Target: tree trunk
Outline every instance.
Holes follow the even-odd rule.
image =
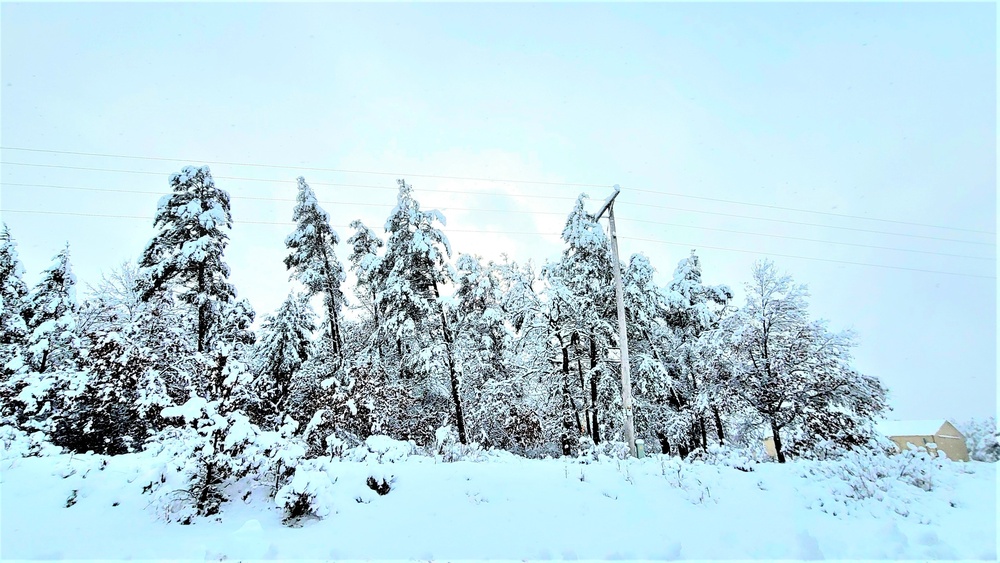
[[[773,417],[772,417],[770,421],[773,437],[774,447],[775,445],[776,456],[779,463],[784,463],[786,462],[784,454],[782,448],[780,436],[779,429]]]
[[[587,391],[587,387],[582,369],[582,365],[581,356],[579,348],[579,337],[578,333],[574,333],[571,340],[573,344],[583,399],[583,414],[585,425],[583,430],[588,436],[592,436],[591,426],[590,407],[588,403]]]
[[[590,338],[590,348],[591,390],[592,419],[593,439],[595,445],[600,444],[600,433],[598,423],[598,409],[597,405],[598,399],[598,391],[597,350],[596,341],[594,337],[593,331],[591,331]]]
[[[574,445],[578,445],[578,439],[575,439],[573,433],[573,416],[570,414],[576,410],[572,408],[572,399],[570,395],[568,369],[568,358],[564,364],[567,368],[562,375],[564,376],[563,383],[562,417],[563,431],[561,436],[562,450],[563,456],[572,456],[574,453]]]
[[[598,424],[598,416],[596,403],[597,397],[597,378],[596,374],[592,374],[591,381],[591,392],[593,407],[591,414],[592,418],[593,440],[596,445],[600,443],[600,432]]]
[[[459,390],[459,383],[452,356],[452,335],[448,327],[443,305],[438,302],[443,332],[448,367],[449,371],[452,397],[455,407],[459,440],[461,444],[466,445],[467,441],[464,417]],[[440,298],[436,281],[434,284],[435,298]]]
[[[205,351],[206,346],[205,340],[207,332],[207,317],[205,309],[207,303],[200,303],[198,307],[198,352],[201,353]],[[205,268],[203,263],[198,266],[198,287],[199,295],[203,296],[205,292]]]
[[[671,455],[671,450],[668,438],[665,434],[658,432],[657,431],[656,435],[660,443],[661,453],[667,455]]]
[[[569,388],[570,361],[569,354],[569,348],[565,344],[561,335],[557,331],[556,337],[560,345],[562,356],[562,372],[564,376],[564,390],[569,406],[571,406],[576,420],[579,433],[583,434],[583,428],[575,402],[570,393]]]
[[[330,325],[331,338],[333,346],[334,353],[339,356],[341,352],[342,343],[337,322],[336,312],[331,304],[328,304],[328,317]]]
[[[329,258],[326,251],[324,240],[320,248],[322,255],[324,270],[327,279],[330,283],[326,287],[326,301],[328,317],[331,325],[331,339],[335,354],[340,355],[343,343],[340,335],[339,326],[339,319],[336,310],[336,302],[334,288],[339,288],[339,284],[334,284],[332,280],[334,279],[331,270]]]
[[[715,424],[720,446],[724,445],[724,428],[722,423],[720,414],[718,410],[714,405],[711,408]]]
[[[703,451],[707,451],[707,434],[705,421],[704,416],[700,415],[698,417],[698,421],[700,437],[700,445]]]
[[[49,354],[49,350],[47,347],[43,352],[40,364],[38,370],[39,373],[44,373],[46,368],[47,360]]]
[[[372,293],[372,305],[373,319],[375,327],[375,334],[379,336],[380,327],[380,323],[378,311],[378,304],[376,300],[377,295],[373,288]],[[380,359],[383,357],[382,342],[381,336],[377,340],[377,347],[378,355]]]

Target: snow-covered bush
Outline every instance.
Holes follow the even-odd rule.
[[[40,372],[34,371],[23,371],[12,376],[9,382],[10,388],[13,392],[12,405],[8,406],[19,427],[30,434],[40,430],[51,440],[56,428],[62,419],[71,414],[74,402],[80,397],[86,386],[88,374],[77,370]]]
[[[901,516],[909,516],[920,499],[920,491],[927,492],[948,486],[945,468],[950,463],[943,453],[931,454],[922,449],[912,447],[898,455],[886,455],[879,451],[860,449],[852,450],[838,460],[806,463],[802,476],[807,479],[829,482],[822,486],[825,495],[813,504],[820,510],[834,515],[849,514],[862,509],[874,510],[875,505],[883,504]]]
[[[35,456],[41,457],[61,454],[63,449],[49,442],[44,432],[38,432],[28,433],[12,425],[2,425],[0,429],[0,459],[4,460],[16,458]]]
[[[702,461],[689,462],[678,457],[673,457],[662,454],[658,456],[662,476],[671,487],[681,490],[689,501],[695,504],[702,504],[706,502],[715,500],[711,493],[711,486],[705,480],[712,472],[710,466],[705,465]]]
[[[331,477],[325,469],[325,465],[312,460],[304,462],[295,469],[294,474],[289,483],[280,488],[275,496],[275,503],[284,510],[284,522],[289,525],[295,525],[305,518],[312,517],[322,519],[329,515],[333,509],[333,499],[332,486],[337,481],[336,477]]]
[[[1000,437],[1000,429],[994,416],[983,419],[971,419],[958,424],[958,428],[965,436],[970,459],[974,461],[993,462],[1000,461],[1000,445],[998,441]]]
[[[435,445],[433,453],[438,459],[444,462],[467,461],[482,461],[488,457],[479,443],[463,444],[460,443],[457,432],[452,426],[448,425],[438,428],[435,432]]]
[[[592,439],[588,437],[584,437],[580,439],[580,453],[577,459],[582,463],[611,460],[623,460],[630,457],[630,452],[628,443],[615,441],[605,441],[595,446]]]
[[[194,516],[206,516],[218,513],[227,496],[225,491],[227,484],[243,479],[264,480],[276,491],[305,454],[305,447],[300,441],[290,439],[297,425],[290,419],[277,431],[263,432],[240,410],[221,415],[218,402],[194,396],[182,406],[163,409],[161,414],[166,418],[184,418],[185,425],[178,428],[168,428],[149,441],[151,447],[158,448],[157,457],[166,460],[163,465],[155,469],[144,490],[153,494],[165,520],[190,524]]]
[[[730,467],[745,472],[753,471],[753,466],[768,459],[766,455],[761,448],[739,448],[712,444],[697,456],[689,456],[688,461],[700,460],[710,465]]]
[[[411,441],[406,442],[390,438],[386,436],[370,436],[361,445],[344,452],[342,459],[349,461],[364,462],[389,463],[399,462],[416,453],[416,445]]]

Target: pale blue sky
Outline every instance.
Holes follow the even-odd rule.
[[[409,173],[421,202],[444,209],[455,250],[541,261],[559,255],[558,237],[467,233],[485,230],[557,232],[578,191],[602,200],[609,189],[418,178],[422,174],[623,185],[618,213],[621,237],[656,239],[676,245],[622,239],[622,253],[645,252],[665,283],[679,259],[699,247],[707,281],[741,288],[755,259],[771,253],[995,277],[995,236],[729,204],[629,190],[648,190],[995,232],[996,215],[996,10],[993,4],[545,4],[541,5],[253,4],[4,4],[0,8],[0,143],[12,147]],[[859,331],[858,367],[885,380],[893,392],[894,418],[983,416],[996,410],[996,280],[775,257],[777,265],[811,287],[813,315]],[[29,187],[17,183],[166,193],[168,176],[180,163],[7,151],[2,161],[153,172],[149,175],[1,165],[0,207],[18,242],[31,281],[67,239],[82,283],[96,282],[101,271],[138,255],[149,236],[157,195]],[[290,287],[281,262],[286,225],[237,224],[227,256],[236,286],[262,316],[277,307]],[[375,204],[326,206],[336,225],[358,218],[379,229],[394,202],[394,176],[305,172],[322,201]],[[213,174],[276,181],[217,180],[232,196],[235,221],[290,221],[292,203],[238,199],[243,196],[293,198],[295,171],[212,164]],[[969,241],[975,244],[824,228],[694,212],[712,212]],[[713,231],[708,228],[971,256],[962,258]],[[145,220],[24,214],[7,210],[41,210],[149,217]],[[462,207],[514,210],[520,214],[460,211]],[[382,186],[387,189],[323,186],[321,182]],[[446,195],[426,191],[459,189],[479,193]],[[523,194],[561,196],[564,200],[523,198]]]

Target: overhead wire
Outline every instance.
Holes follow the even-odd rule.
[[[700,210],[651,204],[628,203],[629,206],[635,206],[669,210],[734,218],[747,219],[786,224],[815,227],[896,236],[966,244],[989,246],[995,246],[995,242],[973,241],[904,233],[896,233],[888,231],[881,231],[869,229],[812,223],[780,219],[757,217],[721,212]]]
[[[627,205],[814,227],[821,227],[877,234],[991,246],[995,243],[964,240],[803,222],[641,203],[620,202]],[[600,184],[522,181],[467,177],[413,174],[246,163],[194,161],[215,164],[269,168],[402,176],[531,184],[557,185],[567,187],[607,187]],[[688,228],[857,247],[985,260],[993,258],[824,240],[652,221],[631,218],[626,221],[680,228]],[[679,197],[789,211],[811,213],[839,217],[988,234],[993,232],[866,217],[737,201],[635,188],[630,188],[633,192]],[[875,264],[745,250],[703,245],[693,245],[718,250],[762,254],[774,256],[913,271],[994,279],[989,276]],[[180,162],[191,162],[190,160],[35,149],[16,147],[0,147],[0,149],[85,156]],[[159,172],[0,161],[0,164],[49,168],[164,176]],[[163,194],[155,192],[62,186],[51,184],[27,184],[0,182],[4,185],[89,191],[93,192]],[[32,210],[0,210],[12,213],[26,213],[94,217],[150,219],[139,216]],[[530,194],[498,194],[479,191],[421,189],[426,193],[462,193],[476,195],[504,195],[529,198],[571,200],[576,198]],[[452,232],[491,234],[559,235],[534,231],[493,231],[448,229]],[[317,186],[359,187],[386,190],[396,190],[391,187],[371,185],[322,182],[309,182]],[[247,177],[214,176],[219,179],[264,182],[285,183],[290,181]],[[447,206],[447,210],[517,213],[521,210],[503,210]],[[291,202],[291,199],[248,196],[230,196],[235,199]],[[295,223],[240,220],[233,224],[258,224],[291,226]],[[659,240],[634,237],[621,237],[624,239],[683,246],[690,245]],[[326,204],[384,207],[388,205],[356,202],[322,202]],[[564,215],[556,212],[523,212],[531,214]],[[339,228],[348,228],[344,225],[334,225]]]
[[[716,250],[789,258],[835,263],[918,272],[940,274],[987,279],[996,279],[995,276],[962,273],[946,271],[922,269],[887,265],[883,264],[876,264],[830,259],[796,255],[782,254],[765,251],[759,251],[704,245],[693,245],[645,238],[618,236],[624,240],[629,240],[681,246],[692,248],[704,248]]]
[[[487,178],[392,172],[299,166],[295,165],[279,165],[256,163],[248,163],[217,161],[210,161],[198,159],[181,159],[173,158],[93,153],[17,147],[10,147],[0,146],[0,150],[9,150],[83,156],[173,162],[197,162],[208,164],[294,170],[394,176],[399,177],[407,176],[412,177],[473,181],[528,184],[562,186],[571,187],[594,187],[607,188],[610,184],[596,184],[527,180],[508,180]]]
[[[159,172],[72,166],[0,161],[0,165],[11,165],[33,167],[121,173],[165,176]],[[429,193],[443,193],[481,195],[508,195],[512,197],[519,197],[535,199],[549,199],[571,201],[576,199],[575,197],[563,196],[552,196],[532,194],[502,194],[484,193],[480,191],[458,190],[443,190],[421,189],[421,191]],[[394,187],[363,184],[337,183],[309,181],[308,183],[313,186],[354,187],[380,190],[397,191]],[[213,179],[219,179],[273,183],[294,183],[294,180],[267,179],[246,177],[222,176],[213,174]]]
[[[995,246],[995,242],[974,241],[933,236],[832,225],[752,216],[721,212],[683,208],[653,204],[620,202],[625,205],[711,215],[769,222],[869,233],[875,234],[986,246]],[[36,167],[153,175],[162,176],[161,173],[145,171],[83,167],[1,161],[0,164]],[[549,196],[533,194],[503,194],[461,190],[443,190],[421,189],[424,193],[451,193],[494,196],[499,195],[538,199],[573,200],[576,198],[557,196]],[[395,188],[381,186],[316,182],[308,182],[312,185],[321,186],[360,187],[395,191]],[[291,182],[287,180],[272,180],[256,178],[219,176],[212,176],[218,179],[240,180],[261,182],[284,183]]]
[[[947,271],[914,268],[840,260],[820,258],[796,255],[705,245],[693,245],[647,238],[620,236],[624,240],[648,242],[688,247],[705,248],[709,249],[806,260],[908,271],[986,279],[996,279],[995,276],[990,276]],[[149,217],[133,215],[122,215],[34,210],[0,209],[0,213],[16,213],[107,218],[139,219],[148,221]],[[537,236],[542,235],[554,236],[560,234],[553,232],[523,231],[504,231],[464,229],[449,229],[449,232],[460,232],[480,234],[513,234]],[[294,226],[295,222],[276,222],[243,220],[237,221],[233,220],[233,224],[248,224],[290,226]],[[330,225],[337,228],[350,228],[345,225]]]
[[[995,260],[995,256],[990,257],[903,248],[799,237],[693,225],[688,225],[631,218],[619,218],[623,222],[631,222],[678,228],[686,228],[781,239],[873,249],[981,260]],[[48,184],[12,183],[0,181],[0,186],[29,187],[84,191],[102,193],[128,193],[150,195],[162,195],[162,192],[151,191],[55,185]],[[448,206],[441,208],[448,211],[463,211],[541,215],[566,216],[565,212],[528,211],[517,209],[496,209]],[[359,206],[391,208],[390,204],[382,204],[325,200],[321,200],[317,203],[329,206]],[[295,198],[282,198],[236,195],[229,195],[232,200],[268,201],[290,203],[296,203]]]
[[[238,162],[216,161],[116,154],[5,146],[0,146],[0,150],[79,156],[170,162],[199,162],[207,164],[254,167],[260,168],[376,175],[443,179],[521,184],[529,184],[568,187],[585,187],[608,188],[609,184],[563,182],[531,180],[517,180],[494,178],[456,176],[332,168]],[[995,235],[996,231],[991,231],[900,220],[889,219],[774,205],[648,189],[629,187],[629,191],[651,194],[770,209],[886,223]]]

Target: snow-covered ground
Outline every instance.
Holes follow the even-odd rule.
[[[931,492],[894,480],[863,501],[845,498],[850,488],[829,462],[753,463],[751,472],[725,465],[691,464],[658,457],[626,461],[604,458],[600,461],[526,460],[505,454],[488,456],[485,460],[446,463],[435,457],[409,456],[394,462],[383,460],[319,462],[313,477],[330,484],[319,489],[318,503],[330,511],[323,519],[306,519],[297,527],[282,525],[283,513],[264,487],[256,487],[244,501],[236,493],[219,516],[198,519],[192,526],[162,522],[142,489],[148,482],[151,453],[111,457],[85,455],[6,459],[2,463],[0,557],[10,559],[186,560],[253,559],[864,559],[997,559],[996,465],[983,463],[948,463],[936,474]],[[367,486],[368,477],[389,481],[392,489],[383,497]]]

